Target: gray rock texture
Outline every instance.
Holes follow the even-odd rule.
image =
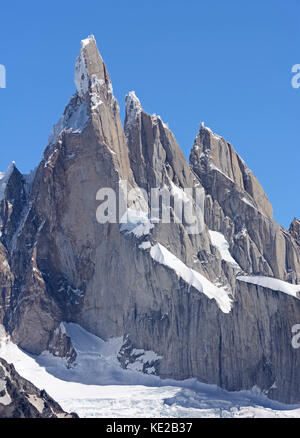
[[[299,245],[292,230],[287,231],[272,219],[272,208],[261,186],[242,160],[225,140],[214,134],[207,128],[201,126],[190,155],[190,163],[193,170],[199,177],[207,193],[205,213],[206,221],[210,229],[222,232],[230,244],[231,253],[243,270],[249,273],[271,276],[295,283],[300,282],[300,262]],[[224,148],[231,153],[226,155],[230,157],[227,168],[222,160],[225,153],[216,153]],[[238,162],[239,173],[237,170],[232,171],[232,162]],[[239,180],[235,182],[238,174]]]
[[[297,242],[300,243],[300,221],[296,218],[295,218],[292,223],[289,230],[290,234],[294,237]]]
[[[41,162],[31,177],[22,176],[15,168],[9,179],[1,205],[0,284],[0,320],[17,344],[29,352],[38,354],[47,349],[57,355],[73,360],[75,354],[69,338],[59,331],[61,321],[75,322],[104,339],[124,335],[124,345],[120,353],[120,361],[125,350],[141,349],[153,351],[163,358],[155,363],[155,370],[164,378],[184,379],[191,377],[232,390],[249,389],[256,385],[272,398],[291,403],[300,402],[300,353],[291,346],[293,324],[300,323],[300,302],[296,297],[236,280],[239,274],[269,276],[294,284],[300,284],[299,221],[295,220],[288,232],[274,221],[272,207],[259,182],[230,144],[202,124],[187,162],[173,134],[159,116],[146,114],[134,92],[127,95],[124,131],[121,123],[118,104],[113,95],[110,77],[92,36],[82,42],[75,70],[77,91],[68,104],[62,118],[54,128]],[[98,190],[104,187],[115,189],[118,201],[123,200],[123,191],[119,196],[120,180],[126,180],[128,189],[141,188],[148,194],[148,200],[142,192],[128,203],[129,209],[139,204],[148,207],[152,188],[166,188],[175,196],[184,197],[183,189],[204,189],[204,223],[200,233],[189,233],[189,223],[156,223],[145,233],[128,232],[118,223],[99,223],[96,218]],[[223,290],[231,304],[230,312],[224,313],[215,300],[176,272],[177,259],[183,263],[186,270],[192,269]],[[222,233],[235,263],[227,261],[213,242],[211,231]],[[158,243],[175,256],[169,264],[153,256],[153,249]],[[187,203],[199,220],[200,213],[194,199],[187,199]],[[125,211],[123,203],[117,210],[121,217]],[[171,204],[171,218],[175,216],[175,206]]]

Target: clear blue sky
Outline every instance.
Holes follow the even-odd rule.
[[[7,71],[7,89],[0,89],[0,170],[5,170],[13,159],[21,171],[27,172],[39,162],[53,124],[57,121],[74,90],[73,77],[74,64],[81,40],[90,34],[94,34],[113,81],[115,94],[119,101],[123,118],[125,93],[135,90],[145,109],[159,114],[168,122],[187,158],[201,121],[231,142],[260,180],[274,206],[276,219],[287,228],[294,216],[300,217],[299,192],[300,144],[300,130],[299,117],[300,89],[291,88],[292,66],[300,63],[300,0],[120,0],[58,1],[44,1],[1,2],[0,48],[0,64],[5,64]]]

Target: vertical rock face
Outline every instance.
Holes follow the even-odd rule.
[[[134,92],[130,92],[126,97],[125,128],[125,134],[128,142],[130,163],[132,169],[138,186],[143,188],[149,192],[151,188],[160,187],[163,183],[168,184],[170,180],[182,187],[193,187],[197,182],[195,177],[192,173],[180,148],[173,134],[165,123],[161,120],[160,116],[147,114],[143,109],[139,100],[136,96]]]
[[[27,196],[26,195],[26,183],[24,178],[15,166],[14,162],[8,171],[9,176],[6,183],[4,192],[5,196],[1,204],[2,230],[3,239],[6,241],[10,241],[11,236],[15,233],[17,227],[20,220],[22,211],[26,203]]]
[[[137,185],[147,192],[148,199],[151,200],[151,189],[166,189],[176,198],[184,197],[184,189],[196,187],[201,188],[201,185],[191,170],[173,134],[157,114],[151,115],[145,112],[134,92],[130,92],[126,97],[125,128],[125,133],[128,145],[130,164]],[[189,234],[185,224],[171,222],[170,224],[159,223],[154,227],[152,233],[156,240],[167,246],[169,250],[190,266],[195,267],[195,264],[210,277],[210,268],[203,267],[197,257],[197,247],[204,252],[210,253],[210,243],[207,233],[201,233]],[[171,216],[174,216],[174,206],[171,202]],[[217,259],[214,264],[218,265]],[[217,271],[221,269],[216,266]],[[215,274],[211,271],[213,278]]]
[[[299,282],[300,268],[299,249],[292,235],[285,230],[272,219],[272,208],[260,184],[242,160],[225,140],[213,133],[202,125],[191,152],[190,159],[191,167],[198,176],[205,188],[207,196],[206,221],[211,229],[222,232],[228,240],[233,255],[244,271],[254,274],[273,276],[294,283]]]
[[[11,266],[16,275],[11,306],[14,310],[6,315],[6,323],[15,339],[22,347],[36,354],[53,345],[53,334],[62,320],[80,318],[80,313],[91,312],[91,319],[99,319],[94,314],[100,306],[93,302],[83,308],[83,297],[88,304],[90,290],[98,289],[98,284],[92,284],[97,266],[107,254],[114,254],[105,240],[108,233],[115,249],[119,246],[113,239],[119,240],[119,226],[112,224],[105,225],[101,228],[96,220],[96,211],[97,207],[96,194],[100,187],[110,187],[117,191],[120,178],[127,179],[129,187],[134,183],[129,161],[126,142],[119,116],[118,104],[113,96],[111,83],[104,64],[97,50],[95,40],[91,37],[82,42],[81,50],[76,62],[75,80],[78,90],[67,107],[62,118],[54,128],[42,161],[35,172],[35,176],[28,193],[28,200],[22,212],[17,231],[6,242],[11,255]],[[111,265],[107,259],[107,269]],[[115,266],[118,266],[118,254]]]
[[[295,218],[292,223],[289,230],[290,233],[295,239],[299,244],[300,240],[300,221],[296,218]]]
[[[256,177],[247,166],[240,156],[235,151],[231,144],[213,132],[201,122],[199,133],[196,138],[194,144],[191,154],[191,162],[198,175],[204,179],[209,179],[211,172],[217,172],[221,173],[234,183],[237,187],[249,197],[258,210],[271,219],[273,218],[273,209],[264,191]]]
[[[127,95],[124,132],[121,124],[118,104],[113,95],[110,77],[92,36],[82,41],[75,69],[76,92],[67,106],[61,119],[53,129],[43,159],[31,177],[22,176],[15,167],[0,182],[1,194],[0,295],[0,318],[16,343],[31,353],[39,353],[46,349],[72,361],[75,353],[69,339],[61,329],[61,321],[75,322],[104,339],[124,335],[124,345],[120,352],[120,362],[126,367],[126,354],[135,349],[153,350],[160,359],[155,362],[155,370],[160,376],[180,379],[194,377],[204,382],[217,384],[230,390],[249,389],[256,385],[274,398],[288,402],[300,402],[300,394],[297,383],[300,377],[300,356],[291,344],[292,326],[300,322],[300,305],[297,295],[300,276],[299,221],[294,221],[288,233],[273,220],[272,207],[260,184],[230,144],[202,125],[194,144],[188,164],[173,134],[159,116],[146,114],[134,92]],[[170,223],[150,221],[148,213],[154,187],[170,194]],[[104,200],[99,193],[100,188],[111,189],[116,193],[116,220],[100,223],[95,215]],[[175,200],[181,200],[188,216],[179,221]],[[201,207],[187,189],[202,192]],[[124,197],[132,188],[135,192],[124,205]],[[290,283],[271,282],[264,277],[271,277]],[[196,216],[196,233],[189,220]],[[125,212],[128,218],[119,223],[118,217],[124,217]]]
[[[1,242],[0,245],[0,320],[3,321],[5,315],[7,310],[9,309],[10,303],[11,292],[14,281],[14,277],[11,271],[9,263],[9,256],[5,248]]]

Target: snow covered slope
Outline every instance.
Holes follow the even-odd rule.
[[[58,401],[65,410],[75,412],[81,417],[219,417],[300,417],[300,406],[289,406],[270,400],[256,388],[251,391],[244,391],[232,393],[223,390],[214,385],[202,384],[193,379],[184,381],[162,380],[159,377],[144,375],[135,371],[122,369],[117,359],[117,354],[123,341],[120,337],[105,342],[75,324],[64,324],[67,334],[71,337],[77,353],[76,363],[69,369],[65,360],[53,356],[47,352],[37,356],[27,354],[9,340],[2,327],[0,331],[0,356],[14,365],[18,373],[41,389],[45,389],[50,395]]]

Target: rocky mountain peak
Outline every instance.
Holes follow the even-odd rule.
[[[294,218],[294,219],[290,226],[289,231],[292,236],[297,240],[300,242],[300,220],[296,218]]]
[[[6,172],[0,172],[0,201],[4,198],[5,194],[5,189],[6,191],[7,184],[15,168],[15,162],[13,161],[8,168]]]
[[[15,162],[12,162],[7,171],[7,172],[0,174],[0,233],[7,245],[10,235],[14,232],[20,218],[21,213],[26,201],[26,182],[23,176],[16,167]]]
[[[133,90],[126,96],[125,115],[125,134],[127,142],[131,167],[137,183],[140,187],[150,189],[150,187],[160,187],[173,181],[181,187],[192,187],[194,183],[194,179],[183,153],[179,146],[173,133],[159,115],[147,113]]]
[[[202,122],[200,126],[198,134],[194,142],[190,157],[190,163],[193,169],[200,179],[205,179],[207,188],[212,184],[215,179],[217,172],[219,178],[224,178],[229,182],[233,183],[240,192],[242,196],[246,195],[256,208],[267,217],[273,218],[273,209],[261,185],[253,173],[248,167],[244,161],[235,150],[232,145],[219,135],[215,133]]]
[[[126,132],[126,128],[137,120],[138,116],[141,112],[142,111],[142,107],[140,101],[137,96],[136,97],[135,91],[131,91],[126,95],[125,102],[125,130]]]
[[[92,35],[81,41],[81,49],[79,54],[77,57],[75,67],[74,81],[77,89],[78,95],[83,98],[97,85],[105,85],[110,88],[111,84],[110,78],[102,58],[99,52],[94,36]]]
[[[249,389],[256,385],[267,392],[276,383],[272,396],[290,402],[299,402],[299,359],[289,345],[292,324],[300,318],[299,302],[297,298],[300,267],[299,246],[292,235],[299,235],[299,222],[295,219],[289,233],[272,220],[272,207],[258,181],[230,143],[201,123],[191,154],[189,166],[172,132],[157,115],[146,113],[134,92],[130,92],[126,99],[125,134],[119,116],[118,105],[113,95],[110,79],[94,38],[90,36],[82,42],[75,69],[76,92],[65,109],[63,116],[54,129],[43,159],[31,177],[23,177],[14,167],[0,177],[0,187],[4,194],[1,214],[3,222],[0,246],[0,320],[14,342],[33,355],[47,350],[57,356],[73,359],[74,353],[70,340],[63,330],[61,322],[75,322],[103,339],[126,336],[132,348],[150,350],[162,357],[157,373],[162,377],[171,377],[177,379],[196,378],[203,382],[217,384],[231,390]],[[140,187],[149,194],[153,188],[167,188],[174,199],[204,215],[204,226],[190,234],[187,220],[151,224],[146,216],[130,215],[127,223],[119,224],[117,220],[99,222],[97,214],[103,202],[103,188],[125,196],[119,189],[123,179],[128,182],[128,189]],[[197,209],[184,190],[189,188],[203,191],[204,203]],[[175,217],[175,202],[170,203],[171,214]],[[128,214],[131,206],[128,201],[125,206]]]
[[[98,50],[94,36],[91,36],[81,41],[81,48],[76,60],[74,79],[77,91],[72,97],[65,109],[62,117],[53,128],[44,156],[45,167],[50,168],[57,159],[57,151],[65,149],[64,140],[66,136],[70,134],[70,138],[74,139],[73,147],[69,146],[69,157],[77,153],[78,143],[83,143],[81,150],[87,145],[84,136],[92,136],[97,144],[105,145],[106,150],[109,154],[109,160],[114,161],[121,175],[131,181],[132,175],[129,168],[127,147],[125,142],[125,138],[119,112],[119,105],[113,94],[113,89],[109,75],[103,60]]]
[[[52,153],[52,147],[60,138],[61,134],[67,131],[78,134],[83,132],[91,119],[91,115],[99,111],[101,105],[107,105],[115,114],[118,113],[118,106],[113,94],[113,89],[107,69],[99,52],[97,46],[94,36],[91,36],[81,41],[81,48],[76,60],[75,67],[74,80],[77,92],[72,96],[61,117],[54,127],[48,141],[48,145],[51,149],[46,151],[45,157],[48,158],[49,152]]]

